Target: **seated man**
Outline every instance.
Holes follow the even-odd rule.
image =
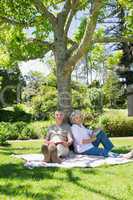
[[[70,124],[63,123],[64,117],[64,113],[60,111],[56,111],[55,114],[55,120],[56,124],[50,127],[49,126],[48,132],[44,141],[44,143],[42,146],[42,152],[44,155],[44,161],[47,162],[54,162],[60,163],[61,161],[60,157],[61,158],[68,156],[69,152],[69,147],[72,143],[72,136],[71,129],[69,125]]]
[[[111,150],[113,147],[114,146],[111,141],[107,136],[101,129],[94,131],[91,130],[84,127],[82,123],[83,121],[83,117],[80,111],[78,110],[76,111],[74,111],[71,115],[72,128],[72,132],[73,138],[74,148],[77,153],[79,153],[87,155],[92,155],[108,157],[108,156],[115,157],[121,157],[126,158],[128,159],[133,158],[133,150],[130,152],[126,154],[118,154],[111,152]],[[104,148],[99,148],[99,144],[102,144]]]

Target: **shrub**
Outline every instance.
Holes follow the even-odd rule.
[[[20,122],[11,123],[9,122],[0,122],[0,144],[2,144],[6,143],[6,140],[13,140],[22,139],[20,140],[29,139],[35,139],[40,138],[45,135],[46,135],[48,126],[49,126],[49,122],[36,122],[29,124],[25,122],[20,121]]]
[[[119,111],[115,110],[117,111],[112,111],[104,114],[100,117],[99,118],[99,125],[103,127],[103,129],[107,132],[109,136],[115,137],[120,136],[118,137],[123,136],[133,136],[133,117],[128,117],[123,111]]]
[[[37,135],[32,127],[27,126],[23,128],[18,137],[18,139],[23,139],[21,140],[26,139],[37,139],[38,137],[38,135]]]
[[[8,134],[8,129],[6,127],[6,122],[5,124],[4,122],[0,124],[0,145],[6,145],[7,144]]]
[[[33,116],[29,113],[26,113],[23,109],[22,107],[24,107],[20,104],[14,106],[14,110],[9,110],[1,109],[0,112],[0,121],[7,122],[12,122],[23,121],[27,122],[31,121],[32,117]]]

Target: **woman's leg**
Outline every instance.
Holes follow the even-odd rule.
[[[95,147],[91,147],[93,148],[86,150],[88,151],[86,151],[81,154],[88,155],[92,155],[101,156],[108,157],[108,152],[110,152],[106,149],[104,148],[100,148],[93,146]]]
[[[97,147],[98,147],[100,143],[103,145],[106,150],[110,151],[113,147],[114,146],[111,141],[103,131],[100,131],[96,137],[96,139],[93,143],[94,146]]]

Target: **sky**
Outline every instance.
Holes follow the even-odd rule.
[[[25,62],[21,62],[19,65],[19,67],[23,76],[26,75],[31,71],[36,71],[40,72],[45,75],[47,76],[48,75],[50,71],[46,63],[45,63],[41,61],[39,60],[41,59],[35,59],[37,60],[32,60]]]

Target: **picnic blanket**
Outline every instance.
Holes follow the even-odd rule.
[[[29,154],[15,155],[16,158],[20,158],[25,160],[25,162],[24,166],[29,167],[27,168],[42,167],[60,167],[65,168],[82,167],[95,167],[106,164],[108,165],[125,164],[123,163],[133,162],[133,159],[116,158],[108,157],[107,158],[99,156],[92,156],[77,154],[71,153],[69,157],[63,160],[61,164],[55,163],[47,163],[43,161],[44,158],[42,154]]]

